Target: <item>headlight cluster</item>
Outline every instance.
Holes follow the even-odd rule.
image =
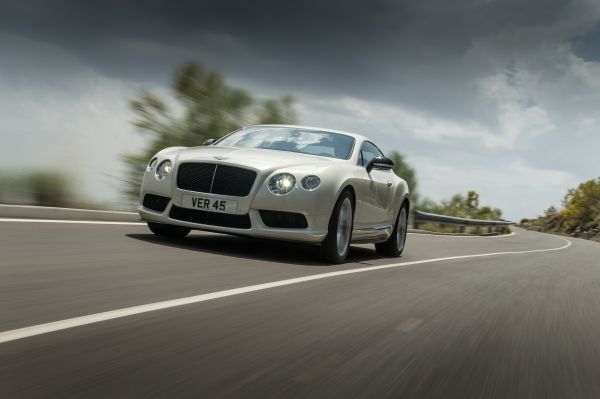
[[[281,173],[276,175],[275,175],[269,179],[268,186],[269,190],[274,194],[279,195],[287,194],[289,192],[295,187],[296,181],[295,177],[288,173]]]
[[[172,164],[170,160],[165,160],[160,163],[156,170],[155,175],[156,179],[161,180],[162,180],[168,175],[172,172]]]
[[[296,185],[296,179],[291,173],[279,173],[270,178],[268,182],[268,188],[271,193],[278,195],[283,195],[288,193],[294,189]],[[314,175],[307,175],[301,181],[301,185],[304,190],[311,191],[317,189],[321,182],[319,177]]]
[[[152,172],[152,170],[155,170],[154,175],[157,180],[161,181],[172,172],[173,166],[171,161],[167,159],[161,162],[157,168],[158,158],[154,157],[149,163],[146,168],[146,172]]]

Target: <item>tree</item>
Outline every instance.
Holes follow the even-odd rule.
[[[469,191],[465,197],[463,194],[455,194],[448,200],[444,200],[439,203],[427,198],[419,202],[417,206],[419,210],[443,215],[486,220],[499,220],[502,216],[502,210],[487,206],[479,207],[479,194],[474,191]]]
[[[177,111],[170,108],[166,101],[147,91],[141,91],[129,104],[136,117],[133,123],[139,131],[151,137],[150,145],[139,153],[124,155],[124,161],[127,167],[127,175],[125,193],[132,200],[138,200],[144,167],[153,155],[163,148],[171,146],[197,146],[207,139],[220,137],[243,126],[256,123],[294,123],[296,118],[294,111],[294,99],[289,96],[278,99],[268,99],[256,105],[252,97],[244,90],[228,86],[218,72],[207,70],[197,63],[189,62],[179,68],[173,77],[172,88],[174,100],[179,104]]]
[[[574,189],[570,189],[563,199],[563,204],[564,208],[562,212],[563,225],[567,233],[572,233],[578,230],[588,230],[600,227],[600,177],[584,182]]]
[[[499,220],[502,216],[502,212],[500,209],[487,206],[480,207],[479,194],[474,191],[468,191],[466,196],[462,194],[455,194],[448,200],[444,200],[439,203],[427,198],[424,199],[417,204],[417,209],[426,212],[449,216],[483,220]],[[419,226],[428,230],[451,232],[455,227],[448,226],[441,228],[434,223],[425,223]],[[479,234],[482,230],[479,228],[471,228],[473,232]]]
[[[557,209],[552,206],[545,210],[543,215],[535,219],[526,219],[522,221],[521,226],[530,229],[538,231],[551,232],[566,234],[573,236],[600,241],[600,178],[596,178],[587,181],[581,184],[576,188],[570,189],[562,200],[563,209]]]
[[[471,211],[476,210],[479,206],[479,194],[473,190],[468,191],[467,196],[465,203],[467,209]]]
[[[270,99],[263,102],[263,108],[259,114],[259,124],[285,124],[296,120],[296,116],[294,108],[294,100],[292,96],[285,96],[279,100]]]
[[[412,201],[414,203],[418,202],[417,181],[415,169],[408,164],[405,160],[403,155],[396,151],[392,151],[389,155],[389,157],[394,163],[393,169],[394,173],[405,180],[408,184]]]

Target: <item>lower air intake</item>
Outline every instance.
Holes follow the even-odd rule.
[[[147,194],[144,196],[143,205],[144,207],[158,212],[163,212],[168,204],[171,198],[156,195],[152,194]]]
[[[308,227],[307,221],[304,215],[297,213],[279,211],[259,210],[260,214],[264,224],[269,227],[280,228],[304,228]]]
[[[250,219],[248,214],[242,215],[237,215],[203,211],[178,207],[173,205],[170,212],[170,218],[183,221],[207,225],[244,229],[251,229],[251,224]]]

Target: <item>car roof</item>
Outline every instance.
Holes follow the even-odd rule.
[[[260,124],[258,125],[253,125],[245,126],[243,129],[258,127],[276,127],[291,128],[295,128],[309,130],[313,130],[334,133],[342,134],[350,136],[354,138],[358,141],[364,140],[371,141],[364,136],[350,132],[344,131],[325,128],[309,126],[297,125],[275,124]]]

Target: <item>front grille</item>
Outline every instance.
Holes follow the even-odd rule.
[[[143,206],[149,209],[160,212],[164,211],[167,205],[171,198],[156,195],[152,194],[145,194],[143,201]]]
[[[242,215],[238,215],[219,213],[183,208],[173,205],[170,212],[170,218],[188,222],[216,226],[246,229],[251,229],[251,224],[250,219],[248,214]]]
[[[216,169],[215,175],[212,188],[212,193],[233,196],[247,196],[249,193],[256,178],[257,173],[255,171],[227,165],[218,165]]]
[[[277,211],[264,210],[260,210],[259,212],[263,221],[265,225],[269,227],[280,228],[305,228],[308,226],[307,221],[304,215],[298,213]]]
[[[210,192],[213,178],[216,166],[215,164],[201,163],[184,163],[179,166],[177,174],[177,186],[182,189],[187,190],[208,193]]]
[[[241,197],[247,196],[249,194],[257,175],[255,171],[248,169],[227,165],[204,163],[184,163],[179,166],[177,174],[177,187],[181,189],[199,192]]]

